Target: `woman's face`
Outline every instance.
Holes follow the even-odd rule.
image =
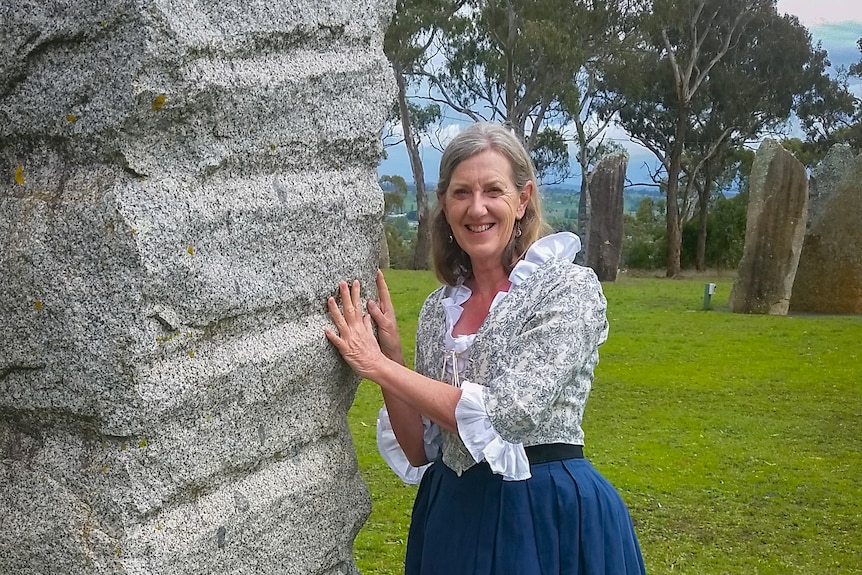
[[[534,182],[529,182],[519,191],[513,179],[511,166],[505,156],[493,150],[486,150],[463,161],[454,169],[442,201],[442,210],[458,244],[470,258],[474,268],[481,263],[489,262],[500,263],[503,251],[511,239],[515,222],[523,216],[534,189]]]

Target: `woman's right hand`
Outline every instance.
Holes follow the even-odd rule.
[[[384,355],[390,359],[404,366],[404,359],[395,313],[387,286],[382,271],[377,270],[376,283],[378,295],[378,301],[368,300],[367,305],[368,311],[377,326],[377,335],[379,344]]]

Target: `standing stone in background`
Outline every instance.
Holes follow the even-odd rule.
[[[387,239],[386,238],[385,229],[383,234],[381,234],[380,249],[380,254],[378,264],[379,269],[390,269],[390,257]]]
[[[729,297],[729,306],[732,312],[778,315],[786,315],[805,231],[808,198],[807,175],[803,165],[777,142],[767,139],[759,147],[752,167],[744,249],[737,276]]]
[[[386,0],[303,2],[130,2],[122,0],[0,3],[0,461],[0,574],[355,574],[351,544],[371,505],[360,477],[345,417],[358,383],[322,334],[328,319],[324,303],[339,279],[357,277],[372,286],[378,258],[383,203],[375,172],[381,151],[379,133],[394,91],[382,49],[382,34],[394,4]]]
[[[843,170],[829,170],[833,174],[834,192],[820,196],[828,200],[825,206],[820,208],[820,216],[814,220],[807,231],[790,302],[790,310],[796,312],[841,313],[862,314],[862,222],[862,154]],[[833,155],[834,147],[827,156],[824,163]],[[815,172],[818,176],[824,172],[819,168]],[[818,180],[819,188],[823,179],[821,175]],[[836,161],[833,165],[842,166]]]
[[[589,186],[590,202],[591,208],[586,265],[595,271],[600,281],[616,281],[622,252],[624,201],[623,191],[626,171],[629,157],[626,152],[618,152],[603,158],[598,164],[590,177]]]
[[[807,230],[817,227],[822,216],[834,199],[840,183],[853,168],[854,158],[851,147],[846,144],[837,144],[832,146],[826,155],[812,171],[809,180],[809,194]],[[802,259],[805,257],[805,250],[803,245]]]

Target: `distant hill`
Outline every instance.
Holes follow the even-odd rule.
[[[546,218],[556,220],[577,220],[577,213],[580,196],[579,188],[556,185],[542,189],[543,208]],[[626,213],[634,214],[643,199],[647,197],[658,200],[665,196],[655,187],[637,186],[624,189],[624,209]],[[408,182],[408,194],[404,201],[404,212],[410,220],[416,220],[416,213],[415,184]],[[429,190],[429,198],[433,207],[436,200],[434,191],[436,184],[426,183],[426,190]],[[393,186],[385,182],[380,185],[384,191],[393,191]]]
[[[543,207],[548,217],[563,217],[567,219],[577,219],[577,209],[580,198],[580,191],[573,188],[557,186],[542,189]],[[642,200],[647,197],[657,200],[662,198],[663,194],[656,188],[642,186],[627,188],[623,191],[624,213],[635,213]]]

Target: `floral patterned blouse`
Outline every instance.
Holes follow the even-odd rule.
[[[458,434],[446,432],[425,418],[426,455],[432,462],[442,454],[442,461],[459,475],[478,462],[485,461],[506,480],[521,480],[530,478],[529,465],[523,447],[546,443],[584,444],[584,435],[580,425],[598,359],[598,346],[607,339],[606,301],[593,270],[571,263],[581,244],[576,235],[566,232],[540,238],[510,273],[511,287],[498,295],[477,334],[453,337],[452,330],[471,291],[464,285],[444,286],[429,294],[420,313],[416,339],[415,370],[428,377],[443,380],[463,389],[456,411]],[[378,420],[378,446],[386,462],[405,481],[417,484],[427,466],[412,468],[396,442],[384,407]]]

